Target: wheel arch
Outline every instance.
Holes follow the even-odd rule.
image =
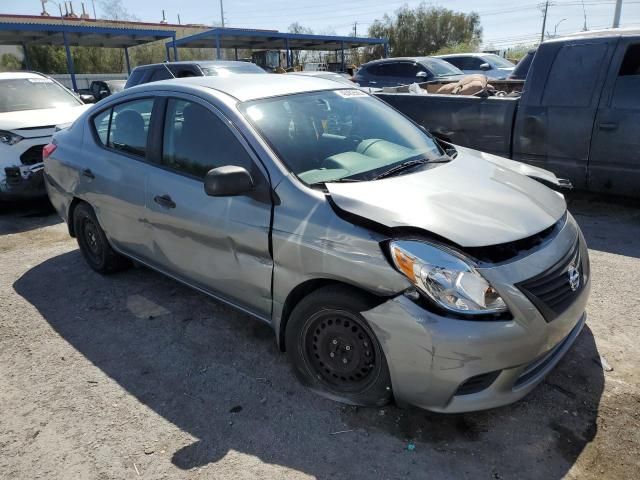
[[[388,299],[388,298],[344,281],[324,278],[318,278],[305,281],[293,288],[288,294],[283,306],[277,333],[278,345],[282,352],[286,352],[285,341],[285,335],[287,326],[291,313],[301,300],[315,291],[329,286],[342,287],[360,292],[369,298],[373,307],[382,303]]]

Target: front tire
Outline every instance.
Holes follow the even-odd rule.
[[[291,314],[285,334],[285,346],[295,374],[302,383],[323,396],[345,403],[364,406],[382,406],[389,402],[392,397],[390,377],[386,359],[377,338],[360,312],[370,309],[374,305],[368,297],[356,289],[339,286],[329,286],[315,291],[300,301]]]
[[[129,260],[115,252],[111,247],[104,232],[99,223],[91,206],[85,203],[81,203],[75,209],[73,215],[74,230],[80,250],[84,258],[91,268],[97,272],[103,274],[108,274],[117,272],[128,268],[131,264]]]

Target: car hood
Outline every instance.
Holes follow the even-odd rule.
[[[428,169],[375,181],[347,183],[326,183],[327,189],[336,208],[388,227],[405,227],[418,228],[445,238],[462,247],[474,247],[494,245],[514,241],[534,235],[549,227],[559,220],[566,211],[566,202],[561,194],[518,172],[522,164],[456,146],[459,155],[450,162]]]
[[[67,124],[72,122],[87,109],[90,108],[90,105],[79,105],[71,107],[30,110],[0,113],[0,130],[5,130],[16,131],[16,133],[26,138],[33,136],[32,133],[41,133],[23,129],[52,128],[57,125]]]

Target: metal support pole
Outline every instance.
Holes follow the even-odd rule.
[[[342,66],[341,67],[341,71],[344,72],[345,70],[345,55],[344,42],[341,42],[341,62]]]
[[[23,43],[22,45],[23,53],[23,58],[26,71],[27,70],[31,70],[29,58],[27,49],[26,44]]]
[[[291,63],[290,52],[289,39],[287,38],[284,39],[285,44],[286,58],[286,64],[287,68],[291,68],[292,67]]]
[[[236,48],[238,47],[234,48],[235,58],[236,61],[238,61],[238,48]]]
[[[541,36],[540,43],[544,42],[544,38],[546,25],[547,16],[549,5],[549,1],[547,0],[544,6],[543,16],[543,20]]]
[[[220,35],[218,33],[215,37],[216,51],[216,57],[219,61],[221,58],[220,39]]]
[[[619,28],[621,14],[622,4],[622,0],[617,0],[616,3],[614,17],[613,24],[613,28]]]
[[[386,42],[384,44],[384,58],[388,58],[389,54],[389,44],[390,43]]]
[[[166,60],[167,62],[170,61],[170,50],[168,42],[166,45],[165,43],[166,56]]]
[[[63,37],[64,45],[66,53],[67,61],[67,65],[68,71],[71,77],[73,91],[78,91],[77,86],[74,68],[73,58],[72,57],[66,33],[66,31],[63,31]]]
[[[177,47],[176,42],[176,38],[174,34],[172,43],[173,47],[174,57],[174,61],[178,61],[179,59]]]
[[[127,71],[128,75],[132,74],[131,73],[130,60],[127,47],[124,47],[124,53]]]

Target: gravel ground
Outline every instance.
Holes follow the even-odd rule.
[[[444,415],[396,408],[367,409],[344,406],[316,396],[299,385],[288,368],[285,356],[278,352],[269,327],[151,271],[139,268],[105,278],[89,270],[63,224],[40,205],[12,207],[0,212],[0,477],[10,479],[212,478],[219,479],[268,478],[393,479],[397,478],[462,479],[640,478],[640,258],[640,208],[584,196],[571,198],[571,207],[591,246],[593,285],[588,324],[575,345],[551,375],[532,394],[514,405],[489,411],[459,415]],[[602,355],[614,370],[606,372],[597,361]]]

